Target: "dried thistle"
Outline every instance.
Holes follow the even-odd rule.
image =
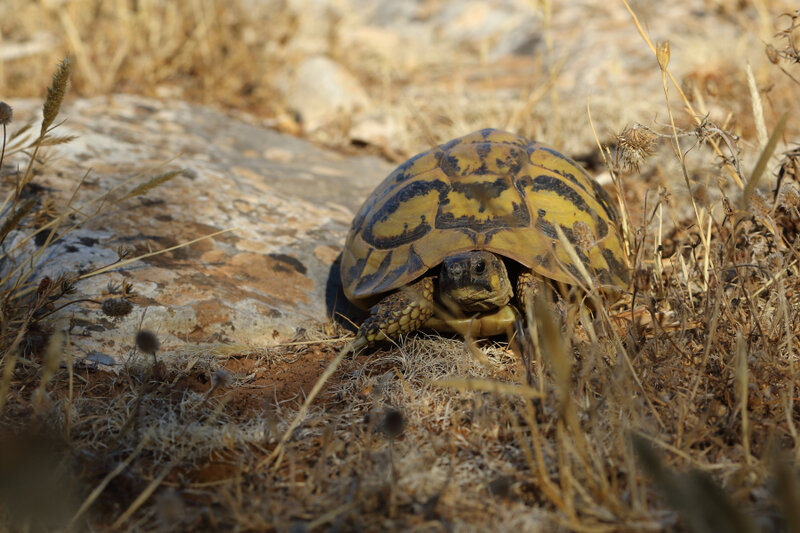
[[[800,207],[800,192],[794,184],[788,184],[781,188],[778,199],[778,205],[787,209],[794,209]]]
[[[101,311],[106,315],[112,317],[118,317],[127,316],[133,310],[133,304],[128,299],[124,298],[108,298],[104,299],[101,305]]]
[[[60,285],[60,290],[62,295],[71,294],[75,293],[77,289],[75,285],[77,282],[77,276],[74,276],[65,274],[59,277],[61,278],[58,281]]]
[[[120,261],[126,259],[132,255],[133,251],[129,246],[119,246],[116,250],[116,252]]]
[[[51,85],[47,90],[46,98],[43,107],[43,118],[41,127],[40,136],[43,138],[59,113],[64,97],[66,93],[72,69],[72,59],[68,56],[61,61],[57,70],[53,77]]]
[[[122,296],[126,298],[132,298],[138,295],[133,287],[133,283],[128,280],[124,280],[122,284]]]
[[[136,292],[133,287],[133,283],[128,280],[124,280],[121,284],[113,281],[109,281],[107,285],[107,293],[114,295],[120,295],[125,298],[131,298],[136,296]]]
[[[771,215],[771,208],[768,201],[760,191],[755,191],[750,198],[750,205],[752,209],[753,214],[759,217],[766,218]]]
[[[795,149],[785,152],[784,157],[781,161],[778,173],[777,185],[775,191],[777,194],[781,189],[781,185],[785,179],[791,180],[793,182],[800,183],[800,148],[795,148]]]
[[[655,134],[643,126],[637,124],[632,127],[627,127],[616,136],[617,142],[616,158],[619,165],[625,170],[638,172],[641,165],[649,156],[653,154],[657,137]]]

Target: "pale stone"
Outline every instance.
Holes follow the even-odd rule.
[[[305,131],[312,132],[330,123],[343,116],[368,108],[370,104],[369,98],[357,79],[342,66],[324,56],[313,56],[301,62],[295,73],[286,95],[286,101],[289,107],[299,114]]]

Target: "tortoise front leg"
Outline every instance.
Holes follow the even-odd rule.
[[[531,271],[524,271],[520,273],[517,282],[516,293],[520,311],[525,317],[527,312],[527,302],[534,303],[536,294],[542,289],[542,282],[540,278]]]
[[[385,297],[370,309],[370,315],[361,325],[353,345],[353,351],[365,346],[371,346],[383,340],[395,339],[402,335],[419,329],[434,313],[433,290],[433,278],[426,277]]]

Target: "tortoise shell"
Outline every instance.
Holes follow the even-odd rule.
[[[629,280],[627,261],[619,231],[619,216],[607,193],[573,160],[540,143],[496,129],[484,129],[450,141],[413,157],[394,170],[367,199],[355,217],[342,254],[341,275],[346,298],[363,307],[368,305],[378,296],[404,286],[438,265],[450,254],[472,250],[486,250],[516,261],[542,276],[569,283],[579,275],[557,235],[556,225],[560,226],[589,272],[593,272],[601,283],[625,288]],[[575,223],[580,223],[583,242],[588,228],[593,242],[590,248],[578,245]]]

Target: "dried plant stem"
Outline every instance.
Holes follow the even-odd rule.
[[[117,262],[81,275],[76,279],[82,280],[119,268],[146,258],[154,256],[168,252],[194,244],[203,240],[217,236],[234,230],[234,228],[228,228],[190,240],[168,248],[151,252]]]
[[[615,187],[617,190],[617,200],[622,218],[621,228],[623,235],[622,241],[625,248],[626,256],[631,254],[630,243],[634,241],[632,240],[633,232],[632,225],[630,221],[629,212],[625,198],[622,181],[619,176],[615,173],[607,157],[604,149],[600,141],[592,118],[590,101],[590,97],[587,97],[587,114],[590,126],[596,143],[604,163],[610,174]]]
[[[660,61],[662,80],[662,86],[671,127],[673,134],[672,140],[673,150],[680,163],[685,185],[691,202],[702,240],[705,256],[708,258],[710,247],[710,238],[702,231],[703,225],[703,217],[704,211],[699,210],[696,202],[692,193],[692,189],[686,165],[685,157],[680,145],[677,128],[675,122],[669,98],[669,87],[667,82],[668,70],[667,64]],[[704,282],[704,289],[707,289],[709,262],[705,261],[703,266],[705,270],[703,278]],[[709,229],[711,220],[709,216]]]
[[[2,413],[7,399],[14,371],[19,355],[18,356],[19,347],[28,327],[31,318],[27,316],[20,326],[14,340],[5,352],[0,360],[3,364],[3,373],[0,379],[0,413]]]
[[[665,68],[665,73],[678,92],[686,108],[697,125],[702,124],[702,116],[696,112],[680,85],[669,70]],[[640,35],[654,54],[656,54],[656,48],[644,30],[637,16],[629,4],[628,0],[621,0],[631,16],[636,27]],[[726,162],[724,166],[739,187],[743,188],[744,185],[736,170],[731,164]],[[717,143],[713,138],[708,140],[717,155],[721,158],[725,159]]]
[[[6,148],[7,140],[7,124],[3,123],[3,133],[2,148],[0,148],[0,170],[2,167],[4,160]]]
[[[752,457],[750,451],[750,425],[748,411],[748,397],[749,399],[748,383],[747,347],[741,332],[736,330],[735,376],[736,387],[739,397],[741,422],[742,442],[745,456],[745,460],[748,465],[752,464]]]
[[[766,168],[767,164],[784,132],[789,113],[784,113],[781,117],[763,149],[747,183],[742,194],[740,204],[740,209],[747,209],[749,200]]]

